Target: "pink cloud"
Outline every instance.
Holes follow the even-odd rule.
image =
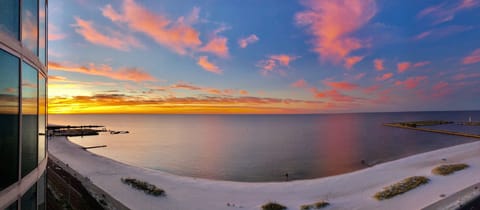
[[[52,23],[48,23],[48,41],[55,41],[64,39],[66,36],[67,35],[63,33]]]
[[[445,1],[442,3],[426,8],[417,14],[417,18],[421,19],[423,18],[427,18],[431,19],[434,25],[450,21],[454,19],[456,14],[459,12],[476,7],[480,5],[478,0],[463,0],[459,1]]]
[[[214,64],[209,61],[207,56],[200,56],[198,59],[197,64],[203,68],[205,70],[213,73],[220,74],[223,72],[221,69]]]
[[[111,33],[107,35],[101,33],[93,26],[93,22],[84,20],[78,17],[74,17],[76,22],[73,26],[78,34],[79,34],[87,41],[94,44],[101,45],[120,50],[124,51],[128,51],[132,47],[142,47],[139,41],[132,36],[127,35],[112,31]]]
[[[398,81],[394,84],[398,86],[403,86],[408,89],[413,89],[417,87],[420,83],[421,82],[426,80],[428,78],[425,76],[419,76],[415,77],[410,77],[407,79],[403,81]]]
[[[431,35],[433,33],[430,31],[426,31],[424,32],[423,32],[414,37],[414,40],[420,40],[425,38]]]
[[[454,25],[448,25],[448,26],[436,28],[428,31],[423,32],[413,38],[415,40],[420,40],[424,39],[428,37],[430,39],[428,40],[434,39],[438,39],[447,37],[451,35],[468,31],[474,28],[475,27],[470,26]]]
[[[374,66],[377,71],[381,71],[385,69],[384,66],[384,60],[380,59],[376,59],[373,61],[374,65]]]
[[[438,91],[439,91],[447,87],[448,87],[448,83],[443,81],[441,81],[439,82],[433,86],[433,90]]]
[[[397,69],[399,73],[403,73],[404,72],[411,67],[411,63],[409,62],[401,62],[397,64]]]
[[[246,48],[247,46],[256,42],[259,40],[258,36],[254,34],[251,34],[250,36],[242,38],[238,40],[238,43],[241,48]]]
[[[345,66],[347,69],[351,69],[354,65],[362,60],[363,60],[364,57],[362,56],[350,56],[352,57],[347,57],[345,60]]]
[[[454,80],[461,80],[469,78],[473,78],[480,77],[480,72],[476,73],[468,73],[470,74],[461,73],[454,76],[453,77]]]
[[[418,62],[414,64],[413,63],[413,67],[422,67],[430,64],[432,62],[428,61],[420,61],[422,62]]]
[[[393,77],[393,73],[386,73],[380,76],[376,77],[376,80],[381,81],[387,80]]]
[[[324,84],[330,87],[330,88],[344,90],[353,90],[359,87],[358,85],[352,83],[346,82],[340,82],[324,81]]]
[[[190,25],[195,22],[198,15],[198,9],[194,7],[192,14],[187,18],[183,16],[174,21],[169,19],[163,15],[157,14],[138,4],[133,0],[124,0],[122,6],[122,14],[113,9],[111,5],[106,5],[102,10],[102,14],[114,22],[121,23],[125,23],[130,29],[147,35],[159,44],[168,48],[179,54],[186,54],[188,49],[197,49],[202,43],[199,37],[199,32]]]
[[[348,0],[325,1],[306,0],[302,2],[308,9],[296,14],[296,23],[300,25],[308,26],[308,31],[314,38],[312,42],[314,51],[319,54],[321,60],[327,60],[336,63],[345,62],[350,53],[355,50],[363,48],[367,46],[364,41],[350,35],[359,29],[369,22],[372,17],[377,13],[376,5],[374,0]]]
[[[356,80],[359,80],[365,77],[366,75],[366,73],[364,72],[362,73],[360,73],[354,76],[355,81]]]
[[[303,88],[307,87],[308,85],[308,83],[303,79],[299,79],[301,80],[298,80],[291,84],[292,87]]]
[[[474,51],[469,55],[463,59],[463,64],[471,64],[480,62],[480,48]]]
[[[439,82],[433,86],[433,97],[440,98],[438,97],[443,97],[452,93],[453,91],[453,89],[451,88],[449,88],[449,83],[448,83],[444,81],[441,81]]]
[[[122,68],[115,70],[111,67],[107,65],[96,65],[91,62],[88,66],[72,65],[66,65],[54,62],[48,62],[48,69],[55,70],[64,71],[81,73],[91,75],[107,77],[113,79],[117,80],[130,81],[140,82],[145,81],[157,81],[153,76],[142,70],[137,68]]]

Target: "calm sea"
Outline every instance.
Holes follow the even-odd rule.
[[[415,154],[473,141],[475,139],[382,126],[383,123],[400,121],[433,120],[467,121],[470,116],[475,120],[480,120],[480,111],[463,111],[459,112],[422,112],[343,114],[295,115],[49,115],[49,123],[69,125],[103,125],[112,130],[128,130],[130,134],[106,135],[69,138],[74,142],[83,146],[108,145],[106,148],[90,149],[91,152],[133,165],[165,171],[178,175],[220,180],[249,181],[282,181],[286,179],[284,174],[288,172],[290,180],[315,178],[329,176],[353,171],[366,167],[360,162],[373,163],[388,161]],[[480,133],[480,126],[468,128],[473,132]]]

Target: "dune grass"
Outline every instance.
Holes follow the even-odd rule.
[[[287,209],[286,207],[278,203],[274,202],[270,202],[268,203],[267,203],[262,206],[262,210],[283,210]]]
[[[469,167],[469,165],[462,163],[458,164],[454,164],[442,165],[438,166],[433,169],[432,168],[432,173],[438,175],[443,175],[443,176],[451,174],[457,171],[459,171]]]
[[[166,195],[164,190],[159,188],[154,185],[144,181],[138,180],[134,178],[121,178],[121,181],[126,184],[131,186],[136,189],[144,191],[147,194],[155,196],[164,196]]]
[[[385,189],[377,193],[373,196],[378,200],[382,200],[391,198],[397,195],[402,194],[419,186],[427,183],[430,181],[428,178],[421,176],[412,176],[414,177],[409,177],[399,182],[384,188]]]
[[[304,205],[301,206],[301,210],[307,210],[320,209],[330,205],[331,204],[327,202],[322,200],[312,204],[308,204]]]

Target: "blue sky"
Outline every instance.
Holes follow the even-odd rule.
[[[49,5],[49,83],[50,113],[308,113],[478,109],[480,101],[476,96],[480,94],[480,2],[476,0],[445,0],[416,2],[371,0],[295,1],[223,1],[149,1],[131,0],[97,1],[82,0],[68,1],[50,0]]]

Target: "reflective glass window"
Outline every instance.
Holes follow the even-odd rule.
[[[22,63],[22,128],[21,126],[22,134],[22,160],[21,158],[22,177],[23,177],[33,170],[37,166],[38,160],[38,119],[37,114],[38,104],[38,100],[37,96],[38,92],[38,86],[37,82],[38,78],[38,74],[36,70],[28,64]]]
[[[37,183],[37,204],[38,210],[45,210],[46,208],[46,202],[45,204],[46,196],[46,187],[45,189],[46,183],[46,176],[44,172],[43,174],[40,178]]]
[[[23,45],[37,55],[38,55],[38,0],[23,0],[22,7],[22,41]]]
[[[34,185],[22,196],[21,201],[21,209],[24,210],[35,210],[36,208],[36,185]]]
[[[20,63],[19,59],[9,54],[2,50],[0,50],[0,158],[1,162],[0,167],[0,191],[17,181],[18,177],[18,171],[19,131],[18,129],[19,125],[19,71]]]
[[[38,88],[39,86],[38,101],[38,154],[38,163],[39,163],[45,158],[46,150],[46,140],[45,142],[46,134],[46,112],[47,114],[46,105],[47,101],[46,100],[46,82],[45,78],[41,75],[39,75],[39,81]]]
[[[13,37],[18,40],[19,38],[19,4],[20,0],[2,0],[2,1],[0,5],[0,12],[1,16],[0,21],[0,31],[1,31]]]
[[[45,0],[39,0],[39,57],[40,61],[44,64],[46,64],[46,17],[46,7]]]

